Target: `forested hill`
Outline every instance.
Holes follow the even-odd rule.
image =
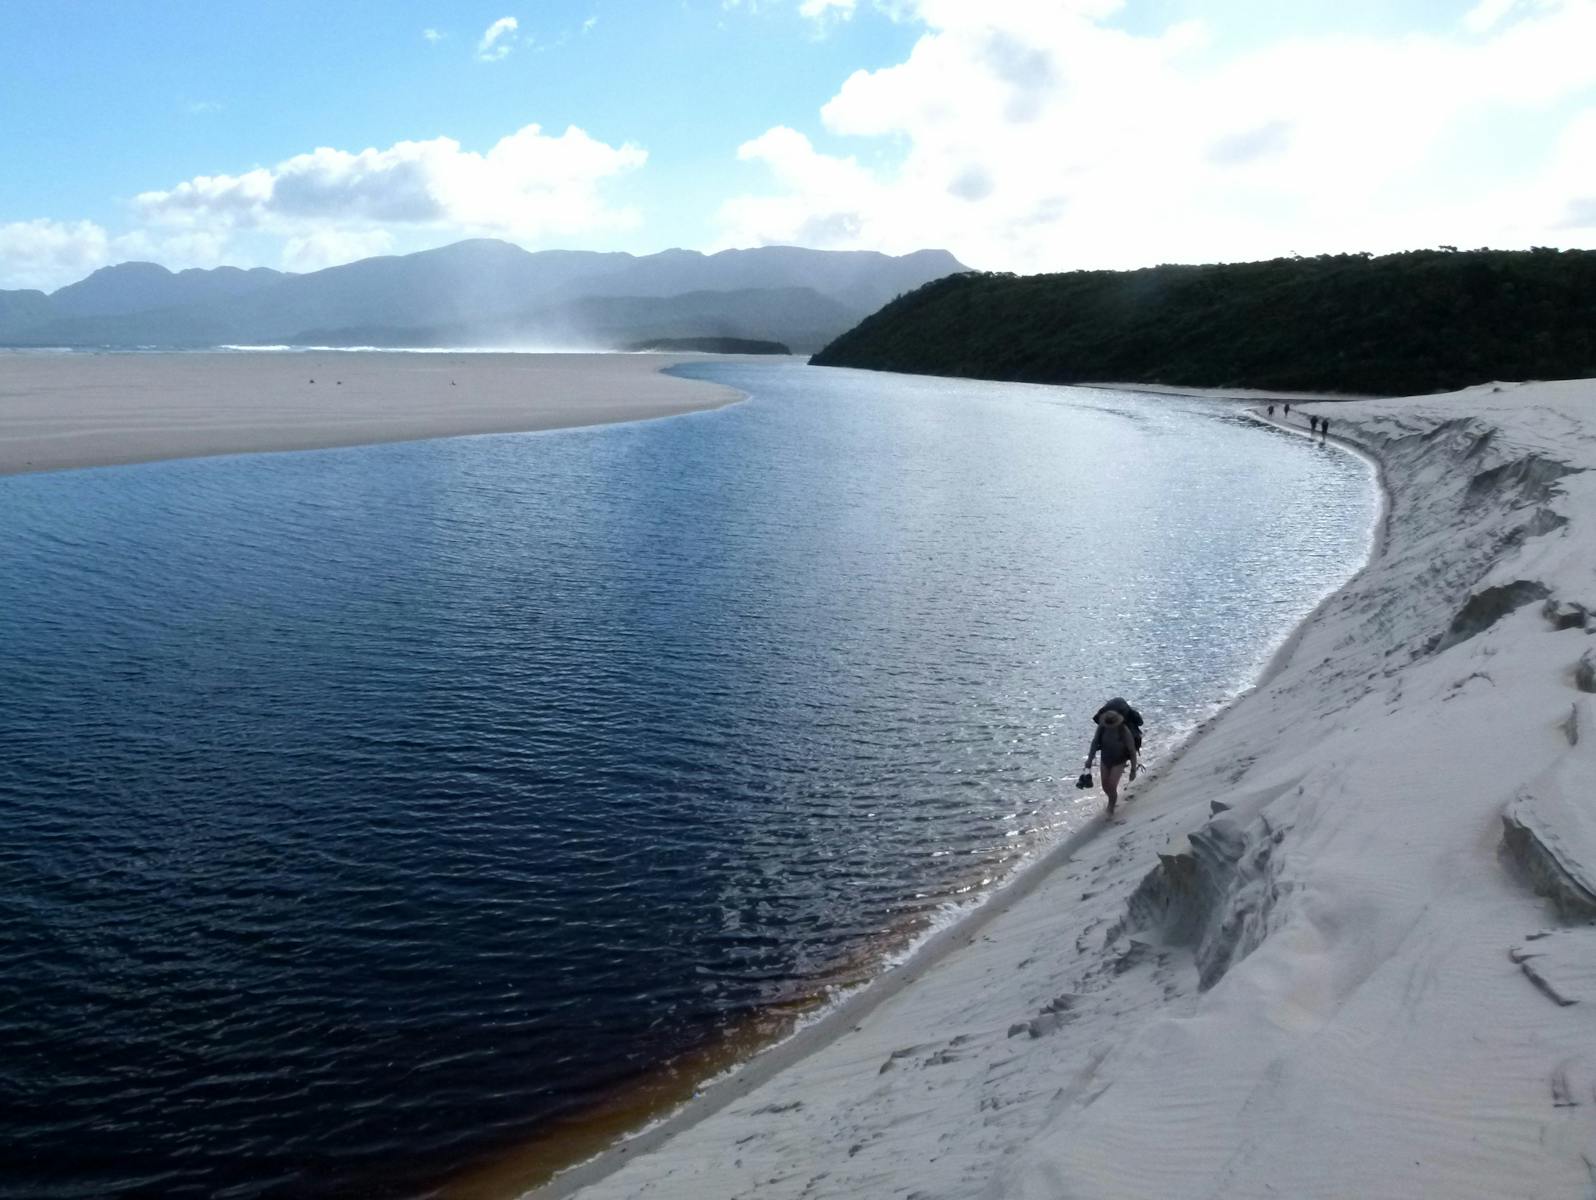
[[[1455,251],[1442,249],[1379,256],[1341,255],[1235,264],[1159,267],[1127,272],[1088,271],[1032,276],[968,273],[945,277],[898,298],[825,347],[813,363],[925,374],[1053,383],[1112,381],[1396,395],[1441,391],[1489,381],[1596,376],[1596,251]]]

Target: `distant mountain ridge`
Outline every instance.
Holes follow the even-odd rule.
[[[0,345],[189,348],[234,344],[404,345],[542,344],[615,348],[651,339],[709,337],[781,341],[801,352],[817,349],[899,294],[966,268],[945,250],[924,250],[897,257],[866,251],[822,251],[791,247],[765,247],[708,254],[678,249],[640,257],[628,253],[552,250],[532,253],[500,240],[478,239],[402,256],[375,257],[307,274],[230,267],[172,272],[154,263],[126,263],[104,268],[53,293],[0,290]]]
[[[98,270],[85,279],[60,289],[48,297],[52,314],[63,318],[112,316],[195,303],[209,303],[243,296],[290,276],[263,267],[250,270],[224,266],[208,270],[190,269],[174,273],[155,263],[128,262]]]

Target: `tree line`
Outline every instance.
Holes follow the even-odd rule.
[[[1348,254],[1230,264],[1168,265],[1132,271],[1083,271],[1029,276],[970,272],[944,277],[899,297],[823,348],[813,363],[914,373],[1050,383],[1115,382],[1376,394],[1411,394],[1449,390],[1494,380],[1596,377],[1596,251],[1460,251],[1445,247],[1386,255]]]

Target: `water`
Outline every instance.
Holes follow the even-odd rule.
[[[1364,464],[1200,401],[826,371],[779,363],[688,368],[755,396],[720,412],[625,426],[0,479],[0,1097],[0,1194],[11,1198],[410,1196],[761,1012],[860,978],[882,951],[1090,814],[1072,782],[1100,700],[1124,693],[1147,715],[1150,753],[1248,681],[1273,643],[1361,561],[1375,502]]]

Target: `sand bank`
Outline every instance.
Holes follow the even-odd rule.
[[[1311,401],[1325,404],[1378,398],[1369,396],[1335,393],[1226,387],[1202,388],[1147,383],[1125,384],[1101,383],[1087,383],[1072,386],[1119,392],[1159,395],[1193,396],[1211,399],[1248,401],[1263,406],[1272,403],[1296,403],[1300,401]]]
[[[610,1197],[1407,1197],[1571,1196],[1589,1194],[1596,1165],[1596,754],[1596,381],[1477,389],[1418,400],[1336,402],[1333,427],[1382,462],[1391,505],[1370,565],[1308,621],[1262,683],[1214,721],[1177,761],[1137,787],[1121,824],[1096,823],[1050,862],[815,1032],[707,1093],[667,1125],[558,1180],[541,1194]]]
[[[220,454],[309,449],[474,434],[521,432],[653,418],[718,407],[741,398],[733,389],[660,374],[692,356],[568,354],[249,353],[97,354],[0,353],[0,474],[110,465]]]

